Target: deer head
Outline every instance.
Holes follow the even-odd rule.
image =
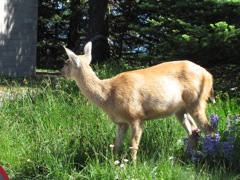
[[[77,55],[69,49],[64,46],[64,48],[67,54],[69,59],[68,58],[65,62],[65,64],[61,71],[61,75],[66,78],[75,80],[76,75],[82,67],[82,66],[87,65],[89,65],[91,61],[92,57],[91,53],[92,49],[92,44],[93,43],[89,42],[85,45],[84,50],[84,55]]]

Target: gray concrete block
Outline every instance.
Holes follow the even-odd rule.
[[[0,74],[6,76],[27,76],[35,74],[36,64],[36,57],[37,35],[37,16],[38,0],[0,0],[0,10],[3,11],[0,18]]]

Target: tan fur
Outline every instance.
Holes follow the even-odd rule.
[[[115,155],[117,154],[129,127],[131,136],[130,148],[132,152],[132,159],[136,160],[138,148],[142,132],[142,125],[145,120],[160,118],[169,116],[175,114],[181,124],[187,133],[189,138],[190,145],[193,146],[195,141],[193,131],[197,128],[194,119],[204,133],[214,133],[207,120],[205,113],[206,105],[206,100],[210,97],[214,102],[212,83],[212,75],[203,68],[189,61],[176,61],[163,63],[149,68],[121,73],[114,77],[109,79],[101,80],[97,77],[89,65],[91,58],[91,50],[92,44],[88,43],[85,47],[85,54],[80,56],[75,55],[73,52],[66,48],[65,49],[69,57],[69,59],[61,72],[62,76],[75,80],[82,93],[94,104],[105,111],[113,122],[117,125],[116,138],[114,143],[115,151]]]

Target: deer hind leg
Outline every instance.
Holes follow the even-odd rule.
[[[131,157],[134,162],[137,158],[137,154],[138,148],[140,141],[142,133],[142,123],[138,122],[135,122],[130,124],[130,135],[131,133],[130,141]]]
[[[128,129],[128,124],[120,124],[122,125],[117,125],[116,130],[116,135],[114,143],[114,156],[116,157],[118,154],[121,147],[126,134]]]
[[[194,119],[201,130],[206,134],[211,134],[213,137],[214,132],[213,128],[211,126],[208,121],[206,117],[205,108],[206,110],[206,103],[204,102],[199,102],[198,104],[194,105],[192,105],[189,109],[188,107],[188,111],[190,114]]]
[[[192,148],[193,148],[197,141],[197,135],[195,131],[197,130],[197,127],[192,117],[185,111],[181,111],[181,112],[176,113],[176,117],[177,117],[180,123],[187,133],[188,137],[188,145]]]

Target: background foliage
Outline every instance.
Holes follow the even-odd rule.
[[[104,2],[91,0],[71,0],[67,1],[55,0],[47,1],[39,0],[38,44],[38,68],[61,68],[64,52],[61,45],[65,44],[77,53],[80,53],[85,43],[93,38],[97,35],[103,35],[105,42],[104,46],[97,46],[92,54],[102,51],[104,55],[99,55],[94,62],[100,62],[108,60],[118,61],[123,59],[129,63],[136,63],[144,65],[150,65],[158,63],[165,60],[186,59],[190,59],[202,65],[210,67],[217,65],[230,64],[239,64],[240,48],[240,30],[239,26],[240,10],[240,2],[237,0],[210,0],[200,1],[196,0],[176,1],[164,1],[132,0],[128,1],[104,0]],[[96,42],[102,41],[100,37]],[[89,19],[90,16],[95,19]]]

